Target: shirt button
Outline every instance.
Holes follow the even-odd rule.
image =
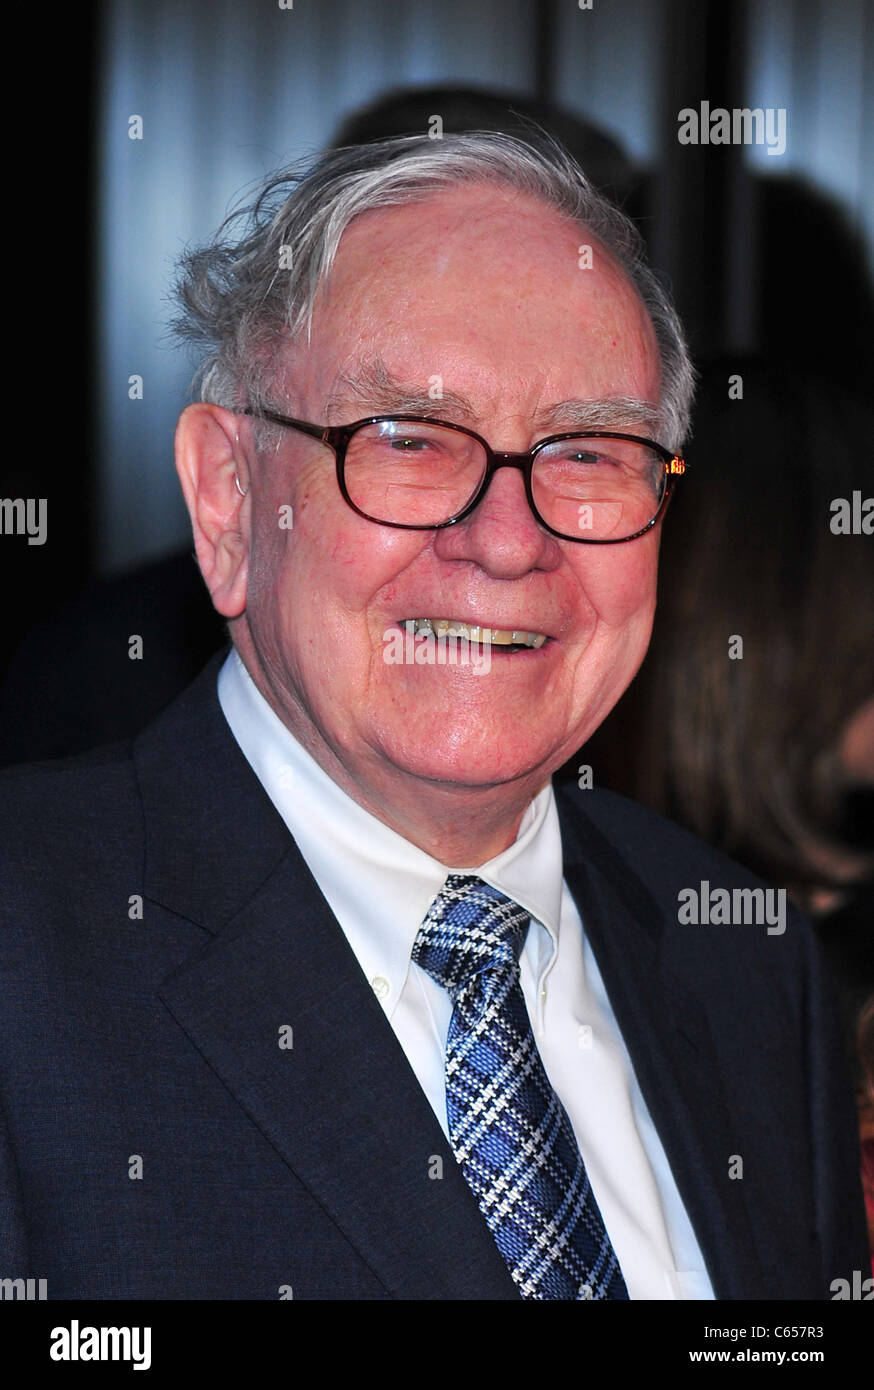
[[[390,991],[390,986],[388,980],[381,976],[376,976],[371,981],[372,988],[377,998],[381,1000],[387,997]]]

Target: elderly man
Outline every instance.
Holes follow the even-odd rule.
[[[674,312],[641,258],[635,231],[558,149],[474,133],[433,142],[411,138],[330,153],[293,189],[280,177],[265,190],[242,234],[187,257],[180,286],[187,332],[206,343],[200,399],[178,421],[177,462],[203,576],[234,645],[132,745],[5,775],[12,871],[2,914],[8,1044],[2,1062],[6,1221],[1,1274],[47,1279],[49,1297],[566,1299],[822,1298],[866,1258],[852,1113],[821,971],[807,924],[795,914],[707,916],[713,890],[755,906],[765,893],[751,876],[671,825],[589,784],[555,793],[550,777],[584,743],[626,689],[644,657],[653,617],[660,524],[681,464],[693,375]],[[689,918],[687,895],[701,891],[702,918]]]

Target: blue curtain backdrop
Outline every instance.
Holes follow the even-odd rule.
[[[297,0],[286,10],[273,0],[148,0],[111,0],[102,7],[97,144],[97,354],[94,409],[98,435],[98,567],[104,574],[186,545],[190,535],[172,463],[173,427],[187,394],[193,363],[166,338],[172,266],[183,247],[210,235],[241,191],[281,164],[312,156],[330,140],[342,117],[391,87],[416,83],[470,83],[543,95],[596,122],[619,139],[636,163],[658,175],[670,138],[670,111],[676,77],[674,39],[684,20],[684,5],[660,0],[594,0],[590,11],[572,0],[550,4],[545,39],[543,8],[536,0],[384,0]],[[750,146],[743,159],[771,178],[799,173],[838,199],[852,223],[874,247],[874,13],[868,0],[763,0],[742,9],[744,105],[787,108],[789,145],[778,159]],[[130,376],[143,377],[143,400],[128,398]],[[130,117],[141,117],[143,139],[129,139]],[[810,247],[811,273],[817,273],[815,245]]]

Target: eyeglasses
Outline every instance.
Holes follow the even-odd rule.
[[[554,536],[581,543],[608,544],[633,540],[652,528],[666,509],[676,478],[686,470],[683,458],[649,439],[614,431],[572,432],[548,436],[523,453],[495,452],[481,436],[463,426],[426,417],[407,415],[370,417],[343,426],[321,426],[288,417],[271,410],[246,409],[237,412],[305,433],[331,448],[335,452],[337,483],[346,503],[361,516],[380,525],[413,530],[442,529],[467,517],[481,500],[495,471],[506,466],[522,470],[529,505],[541,525]]]

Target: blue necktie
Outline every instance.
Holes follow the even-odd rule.
[[[518,961],[529,921],[526,910],[475,876],[451,874],[427,915],[414,944],[412,959],[448,992],[454,1004],[446,1048],[446,1103],[451,1144],[523,1299],[628,1299],[627,1289],[595,1199],[567,1114],[549,1083],[535,1042],[521,988]]]

